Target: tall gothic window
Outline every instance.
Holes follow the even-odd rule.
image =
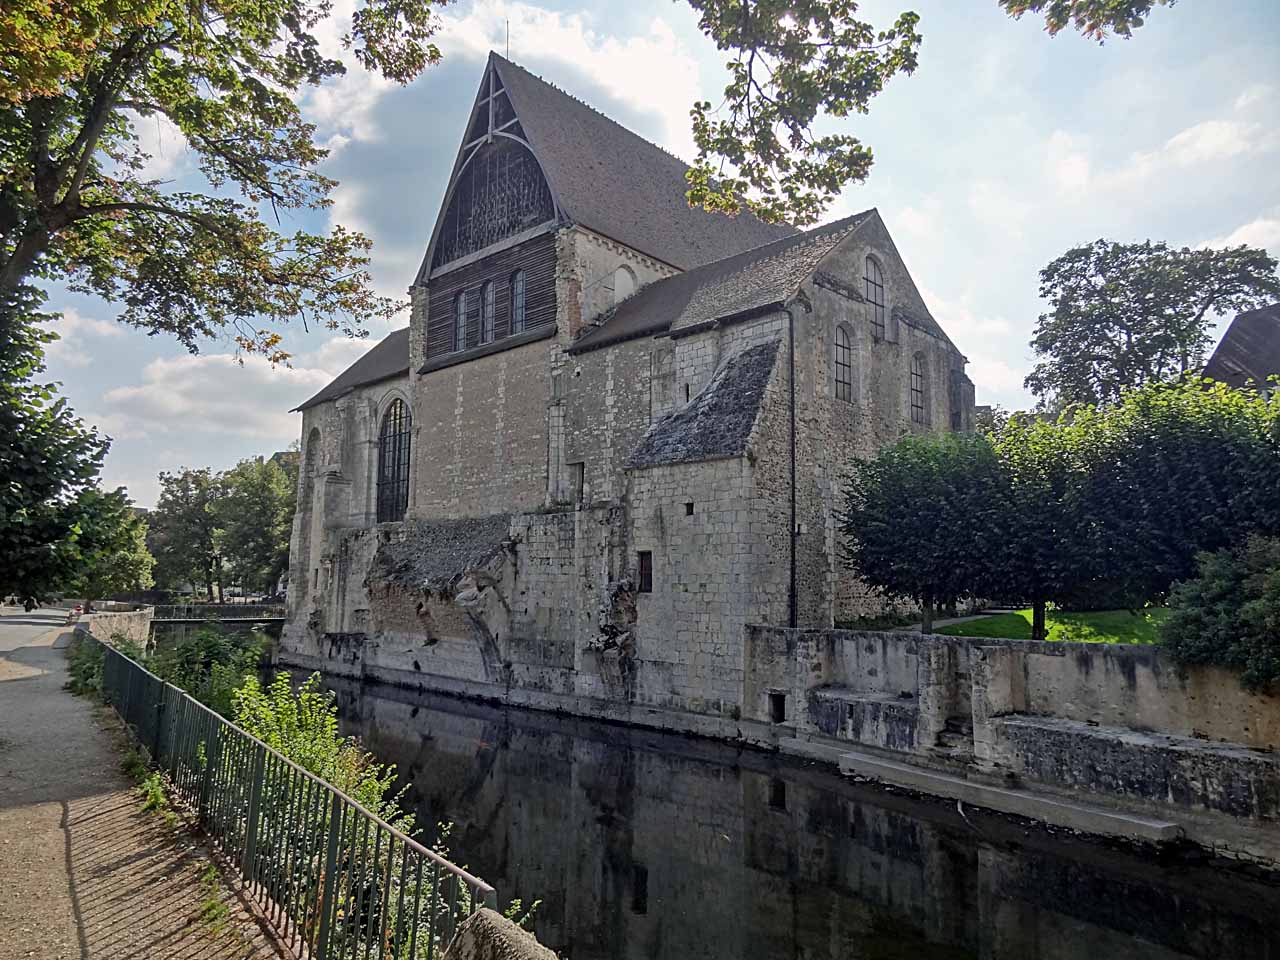
[[[912,356],[910,375],[910,406],[912,422],[919,424],[926,423],[924,362],[922,354],[917,353]]]
[[[481,320],[480,343],[488,343],[494,341],[495,329],[495,284],[491,281],[487,281],[481,289]]]
[[[525,302],[526,280],[524,271],[517,270],[512,276],[510,283],[511,288],[510,293],[511,314],[510,332],[514,334],[522,332],[525,328]]]
[[[853,401],[851,346],[849,336],[846,328],[838,325],[835,329],[834,350],[835,391],[837,400],[849,402]]]
[[[884,340],[886,332],[886,313],[884,287],[882,275],[879,265],[869,255],[865,261],[864,284],[864,294],[867,302],[868,318],[872,324],[874,335],[877,339]]]
[[[392,402],[383,419],[379,437],[379,455],[377,481],[377,519],[378,523],[402,520],[407,507],[409,483],[411,416],[403,400],[397,399]]]
[[[460,351],[466,349],[467,343],[466,329],[467,319],[467,291],[461,291],[456,296],[454,302],[454,351]]]

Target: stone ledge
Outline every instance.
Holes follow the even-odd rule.
[[[1182,838],[1185,832],[1177,823],[1131,814],[980,783],[959,777],[852,751],[840,751],[837,763],[843,773],[893,784],[936,796],[952,798],[979,806],[1093,834],[1164,843]],[[827,753],[833,749],[810,743],[799,749],[806,754]]]

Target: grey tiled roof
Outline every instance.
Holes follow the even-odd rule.
[[[1280,375],[1280,303],[1236,315],[1204,370],[1204,376],[1237,388],[1245,387],[1250,380],[1260,384],[1272,375]]]
[[[869,210],[652,283],[616,306],[574,342],[570,352],[584,351],[669,328],[738,315],[787,301],[824,258],[876,211]]]
[[[358,387],[407,373],[409,365],[409,328],[405,327],[391,333],[356,361],[320,391],[294,409],[300,411],[343,395]]]
[[[563,210],[572,221],[683,270],[796,233],[792,226],[764,223],[749,214],[732,217],[690,208],[685,199],[687,164],[580,101],[493,52],[492,57],[518,119]]]
[[[744,453],[778,353],[779,341],[772,340],[747,349],[726,361],[703,390],[685,406],[654,423],[625,464],[629,469],[740,456]]]

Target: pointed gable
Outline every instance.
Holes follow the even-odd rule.
[[[679,269],[689,269],[797,233],[790,225],[765,223],[748,214],[731,217],[690,207],[685,198],[687,164],[573,97],[496,54],[490,54],[518,118],[567,219]]]
[[[682,270],[718,260],[797,233],[790,225],[767,224],[746,213],[734,218],[690,207],[685,198],[687,165],[594,109],[497,54],[491,53],[418,282],[425,281],[432,272],[458,264],[513,237],[527,238],[562,221],[577,224]]]

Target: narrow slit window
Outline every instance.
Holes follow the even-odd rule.
[[[885,340],[886,328],[886,306],[883,279],[880,267],[870,256],[865,259],[864,292],[867,303],[868,318],[871,323],[876,340]]]
[[[924,363],[922,354],[917,353],[912,356],[910,376],[910,401],[911,419],[913,423],[922,424],[926,423],[925,389]]]
[[[769,784],[769,807],[775,810],[784,811],[787,809],[787,797],[786,782],[779,778],[771,778]]]
[[[653,574],[652,551],[638,551],[638,592],[650,594],[653,590]]]
[[[633,867],[632,901],[631,910],[638,915],[645,915],[647,911],[647,867],[636,863]]]
[[[525,302],[526,288],[526,277],[524,271],[516,271],[512,276],[510,281],[511,327],[511,333],[519,333],[524,331],[526,322],[526,306]]]
[[[842,326],[836,326],[835,330],[834,353],[835,391],[837,401],[853,402],[851,345],[847,330]]]
[[[488,343],[494,341],[495,327],[495,284],[491,280],[483,285],[481,292],[481,320],[480,343]]]
[[[454,302],[454,328],[453,345],[454,351],[461,351],[466,349],[467,343],[467,336],[466,332],[468,303],[467,302],[467,291],[460,291],[456,296]]]

